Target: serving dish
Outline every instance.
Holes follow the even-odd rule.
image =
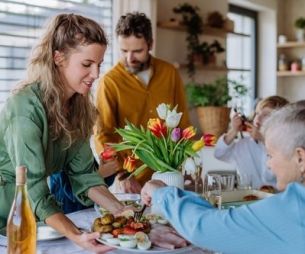
[[[105,245],[113,247],[117,249],[124,250],[124,252],[137,253],[142,253],[157,254],[176,253],[180,253],[190,251],[192,248],[192,246],[188,246],[180,248],[172,249],[173,250],[167,249],[166,249],[154,246],[151,248],[147,250],[142,250],[135,248],[126,248],[116,245],[111,244],[105,240],[98,238],[97,241]]]
[[[252,189],[253,190],[241,190],[225,191],[221,193],[221,194],[222,203],[221,208],[227,209],[226,208],[240,207],[239,206],[252,203],[262,199],[270,197],[274,195],[274,194]],[[244,198],[249,195],[253,195],[257,197],[259,199],[255,200],[246,201]]]

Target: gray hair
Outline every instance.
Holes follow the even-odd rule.
[[[301,102],[302,103],[297,102],[288,105],[280,109],[273,112],[264,123],[262,128],[262,132],[264,136],[267,134],[268,138],[273,146],[277,147],[282,153],[288,157],[292,156],[292,155],[296,147],[301,147],[305,149],[305,103]]]

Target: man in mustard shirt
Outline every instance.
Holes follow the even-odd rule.
[[[116,27],[116,33],[120,49],[121,57],[120,61],[108,72],[103,77],[100,81],[97,92],[97,107],[99,115],[95,130],[95,148],[98,155],[103,149],[103,144],[111,142],[120,142],[120,137],[115,132],[115,128],[123,128],[126,124],[125,119],[138,126],[146,126],[149,119],[157,117],[156,107],[161,103],[169,104],[173,106],[178,105],[177,112],[184,112],[179,127],[187,127],[189,124],[189,119],[183,84],[178,72],[173,65],[155,57],[150,54],[153,43],[151,22],[144,13],[128,13],[120,18]],[[140,187],[139,183],[142,185],[151,177],[152,171],[147,169],[135,179],[125,181],[124,187],[126,192],[140,192]],[[105,177],[115,174],[117,170],[121,168],[121,163],[117,163],[115,167],[105,167],[100,166],[100,173]]]

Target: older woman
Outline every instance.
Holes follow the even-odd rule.
[[[161,181],[150,181],[144,187],[141,194],[145,203],[159,205],[167,220],[174,225],[179,233],[195,245],[226,253],[295,253],[305,253],[305,243],[304,239],[305,231],[304,215],[305,207],[305,188],[304,184],[305,160],[305,108],[303,104],[294,104],[285,107],[274,113],[264,124],[265,141],[268,154],[268,165],[273,171],[277,178],[277,188],[283,192],[274,196],[252,204],[243,206],[239,208],[226,210],[218,210],[194,193],[186,192],[173,187],[166,187]]]

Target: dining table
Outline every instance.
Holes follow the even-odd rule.
[[[37,254],[52,254],[56,253],[65,254],[88,254],[93,252],[91,252],[83,249],[74,243],[70,240],[64,237],[60,237],[52,240],[45,240],[37,241]],[[100,216],[94,208],[90,208],[67,214],[67,215],[75,224],[78,227],[85,231],[91,231],[91,226],[95,218]],[[183,250],[179,249],[172,250],[168,250],[167,254],[213,254],[217,254],[216,253],[196,247],[191,245],[188,249]],[[3,254],[7,252],[7,240],[5,236],[0,235],[0,253]],[[106,253],[109,254],[123,254],[133,253],[133,250],[128,251],[124,250],[114,249]],[[149,254],[149,251],[143,251],[142,253]],[[137,254],[141,254],[141,252],[136,251]],[[164,254],[164,252],[161,253]]]

